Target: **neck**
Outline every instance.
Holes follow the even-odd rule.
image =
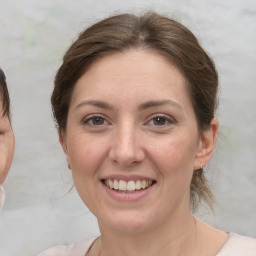
[[[162,256],[197,255],[197,238],[196,223],[194,217],[190,214],[184,218],[171,218],[175,221],[170,220],[168,223],[164,223],[164,225],[140,232],[127,233],[114,231],[103,227],[99,222],[102,236],[101,241],[101,252],[100,256],[128,256],[132,255],[141,256],[156,256],[154,255]]]

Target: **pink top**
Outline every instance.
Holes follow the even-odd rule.
[[[224,246],[221,250],[216,256],[256,256],[256,239],[244,236],[239,235],[235,233],[230,233],[229,239],[227,241]],[[85,256],[93,242],[95,241],[96,237],[90,239],[74,243],[70,245],[66,246],[56,246],[46,250],[39,254],[38,256]]]

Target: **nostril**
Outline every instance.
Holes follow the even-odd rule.
[[[109,154],[110,159],[115,163],[121,165],[119,166],[124,166],[126,167],[141,162],[145,157],[144,152],[138,152],[141,150],[129,150],[131,151],[125,150],[115,150],[117,151],[112,150],[111,151]]]

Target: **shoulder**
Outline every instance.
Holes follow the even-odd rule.
[[[84,256],[91,246],[96,239],[96,237],[95,237],[93,238],[92,238],[78,242],[76,242],[66,246],[65,245],[61,245],[55,246],[44,251],[37,255],[40,256],[70,256],[74,255],[79,256]]]
[[[234,233],[230,233],[229,239],[227,241],[222,249],[217,255],[218,256],[256,256],[256,239],[249,237],[244,236]]]

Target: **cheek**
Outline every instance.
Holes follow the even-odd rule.
[[[0,184],[2,184],[5,180],[11,165],[12,158],[9,157],[7,160],[7,158],[4,154],[3,155],[1,151],[0,153],[1,158],[0,161]]]
[[[94,139],[83,138],[82,136],[75,136],[70,139],[70,143],[68,143],[68,151],[69,159],[71,166],[73,174],[74,177],[77,173],[77,175],[81,176],[87,176],[91,175],[96,172],[104,160],[106,153],[106,147],[105,147],[103,142],[99,143]]]
[[[6,163],[5,159],[2,159],[1,157],[0,161],[0,183],[1,185],[4,181],[7,175],[7,172]],[[2,156],[1,152],[0,151],[1,156]]]
[[[190,183],[192,177],[195,152],[195,148],[196,148],[194,143],[190,143],[183,139],[182,140],[178,137],[156,143],[152,149],[151,155],[154,160],[154,163],[163,177],[165,181],[172,183],[176,187],[182,184],[186,184]]]
[[[0,143],[0,183],[1,185],[4,181],[7,175],[10,168],[13,156],[13,146],[8,144],[9,150],[8,152],[6,145],[4,145]]]
[[[190,143],[185,141],[181,141],[178,139],[172,139],[168,141],[166,140],[162,142],[155,143],[154,147],[153,148],[154,153],[153,153],[159,161],[158,162],[162,163],[166,166],[167,165],[171,167],[179,167],[187,165],[188,166],[193,166],[194,159],[195,153],[195,146],[189,145]]]
[[[165,145],[157,145],[157,149],[154,153],[155,157],[155,165],[159,171],[160,177],[160,181],[159,185],[162,191],[165,196],[165,208],[168,213],[172,210],[177,208],[180,202],[185,202],[186,205],[189,205],[190,185],[193,173],[194,153],[194,147],[190,145],[185,141],[176,140],[172,140],[167,143],[162,143]],[[159,209],[161,211],[160,206]]]

